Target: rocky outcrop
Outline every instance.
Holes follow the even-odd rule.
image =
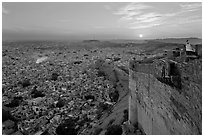
[[[123,70],[116,66],[112,63],[106,60],[100,59],[98,59],[95,63],[94,67],[100,72],[100,75],[98,76],[102,76],[109,80],[112,84],[119,95],[118,95],[114,92],[110,97],[112,104],[108,105],[112,107],[110,107],[109,111],[102,116],[100,118],[96,127],[94,127],[91,131],[90,129],[88,134],[101,134],[99,135],[109,134],[109,128],[113,125],[120,125],[122,126],[124,122],[128,120],[127,117],[128,102],[129,90],[128,86],[129,82],[128,83],[129,77],[129,75]],[[114,132],[113,134],[118,134]],[[112,100],[111,98],[112,96],[113,98]],[[117,100],[115,99],[118,98]]]
[[[123,70],[116,66],[111,62],[105,61],[107,60],[98,59],[95,63],[95,68],[98,69],[98,72],[111,82],[114,86],[115,85],[116,90],[119,91],[119,100],[126,95],[127,95],[128,92],[126,88],[128,87],[128,74]],[[126,90],[123,90],[124,89]]]
[[[146,134],[202,134],[202,86],[201,88],[202,77],[201,72],[202,74],[201,60],[196,60],[186,63],[186,64],[174,62],[174,65],[169,65],[170,62],[166,62],[161,60],[157,60],[152,62],[143,62],[131,61],[129,68],[129,86],[130,90],[129,103],[129,121],[132,125],[141,127]]]

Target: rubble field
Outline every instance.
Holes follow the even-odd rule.
[[[122,135],[137,134],[144,134],[139,127],[128,127],[128,101],[130,92],[129,87],[129,63],[131,59],[142,60],[146,58],[150,58],[161,55],[164,49],[171,49],[179,46],[182,47],[182,44],[143,41],[145,43],[129,42],[100,41],[96,40],[85,40],[87,41],[67,42],[45,41],[3,42],[2,47],[2,134],[7,135],[99,135],[124,134]]]
[[[3,134],[22,134],[26,135],[43,134],[82,134],[105,134],[107,123],[108,125],[124,123],[123,114],[119,112],[127,108],[127,97],[125,97],[128,93],[128,63],[130,58],[137,56],[142,59],[141,55],[130,54],[129,51],[138,53],[139,49],[127,43],[120,44],[116,43],[92,41],[76,42],[71,43],[69,42],[33,41],[35,42],[3,42],[2,55],[2,99],[3,107],[2,111],[3,117]],[[110,73],[106,73],[110,70],[105,68],[109,68],[114,70]],[[118,80],[118,77],[124,77],[125,80]],[[118,102],[126,102],[121,106]],[[112,120],[112,124],[108,121]],[[106,66],[103,65],[104,61]],[[124,76],[119,75],[124,74]]]

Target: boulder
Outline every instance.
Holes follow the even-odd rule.
[[[65,105],[65,101],[63,99],[59,99],[56,105],[56,107],[59,107],[60,108],[64,106]]]
[[[9,108],[8,108],[4,106],[2,106],[2,122],[6,121],[7,120],[17,121],[11,114]]]
[[[19,97],[21,96],[17,97],[14,97],[12,101],[8,104],[5,104],[5,106],[10,108],[17,107],[19,106],[23,99],[23,97]]]
[[[42,91],[37,90],[37,86],[35,86],[32,91],[31,94],[31,95],[33,98],[44,97],[46,95],[42,93]]]
[[[47,60],[49,58],[47,57],[40,57],[42,58],[38,58],[36,61],[37,65],[38,64]]]

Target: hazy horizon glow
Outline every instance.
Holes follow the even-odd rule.
[[[202,38],[202,2],[192,2],[188,3],[184,2],[168,2],[160,3],[162,2],[130,3],[115,3],[111,2],[105,3],[92,3],[88,2],[84,3],[78,3],[68,2],[64,3],[60,2],[39,3],[35,2],[22,3],[22,2],[17,3],[13,2],[2,2],[2,34],[3,40],[61,40],[94,39],[149,39],[175,37],[195,37]]]

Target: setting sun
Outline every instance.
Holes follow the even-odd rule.
[[[144,36],[141,34],[139,34],[139,37],[142,38]]]

